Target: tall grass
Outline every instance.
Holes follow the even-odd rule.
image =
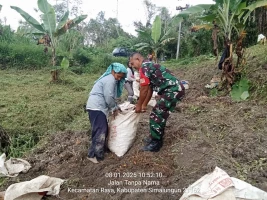
[[[100,76],[97,74],[87,74],[79,75],[67,74],[65,84],[49,84],[50,76],[43,70],[32,71],[26,70],[22,70],[18,72],[14,70],[1,70],[0,73],[0,99],[0,126],[2,126],[11,137],[11,143],[9,155],[18,157],[22,155],[31,148],[41,139],[47,134],[53,133],[58,131],[71,130],[88,130],[89,124],[86,113],[83,112],[83,105],[86,103],[91,86],[92,88],[93,82]]]

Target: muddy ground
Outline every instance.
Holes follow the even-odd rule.
[[[251,101],[235,103],[227,96],[218,97],[209,97],[208,90],[204,87],[214,75],[214,69],[210,65],[210,70],[207,68],[195,69],[174,71],[178,76],[189,81],[191,87],[187,90],[186,98],[177,107],[175,111],[170,117],[167,124],[163,147],[160,152],[155,153],[139,151],[143,144],[142,139],[148,135],[149,131],[148,111],[143,117],[139,125],[136,139],[131,149],[121,159],[112,153],[106,153],[104,161],[96,165],[86,159],[87,149],[90,143],[89,138],[89,131],[77,132],[71,131],[55,133],[35,150],[25,158],[33,165],[27,174],[21,174],[16,178],[10,179],[7,184],[23,181],[30,180],[40,175],[47,175],[64,179],[67,181],[62,185],[59,197],[44,197],[48,199],[91,199],[97,200],[112,199],[179,199],[184,189],[204,175],[213,171],[216,165],[226,171],[229,175],[243,180],[267,192],[267,140],[266,136],[267,130],[267,106],[256,101]],[[175,189],[175,193],[151,192],[142,192],[136,193],[120,192],[116,189],[125,187],[135,189],[140,188],[166,188]],[[96,193],[90,192],[71,192],[70,189],[101,189],[99,188],[112,189],[116,192],[109,191]],[[127,182],[138,185],[119,185],[111,186],[107,184],[112,180],[123,181],[129,180],[137,182]],[[88,118],[85,113],[85,121]]]

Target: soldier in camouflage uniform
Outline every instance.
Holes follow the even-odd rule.
[[[185,92],[184,86],[180,83],[178,79],[167,69],[163,66],[145,60],[140,53],[134,53],[131,57],[131,65],[137,70],[139,70],[140,76],[140,96],[136,108],[137,113],[141,112],[145,112],[147,104],[151,98],[153,91],[157,91],[160,98],[155,106],[154,106],[150,115],[150,137],[146,138],[145,141],[147,144],[143,148],[144,151],[159,151],[162,146],[163,140],[164,129],[165,129],[167,119],[169,115],[174,109],[178,101],[184,96]]]

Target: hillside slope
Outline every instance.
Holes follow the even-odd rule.
[[[177,199],[181,196],[184,189],[204,175],[211,172],[217,166],[226,171],[229,175],[243,180],[267,192],[267,139],[266,135],[267,115],[266,95],[267,75],[267,70],[262,66],[267,63],[266,53],[267,47],[258,45],[247,50],[248,54],[248,63],[247,76],[252,83],[252,95],[250,100],[237,103],[232,101],[229,96],[210,96],[209,90],[204,87],[209,82],[213,75],[219,73],[214,64],[214,60],[194,61],[185,67],[179,67],[174,64],[168,64],[179,78],[190,81],[190,88],[186,92],[186,96],[169,118],[165,132],[164,145],[161,151],[157,153],[139,151],[143,144],[142,139],[149,134],[149,111],[143,115],[137,131],[137,136],[132,148],[121,159],[112,153],[107,153],[104,161],[96,165],[86,159],[87,149],[90,142],[87,130],[67,130],[53,133],[34,149],[26,158],[33,166],[27,174],[22,174],[17,178],[10,178],[2,186],[2,190],[12,183],[29,180],[44,174],[55,177],[66,179],[59,196],[63,199],[92,199],[96,200],[113,199]],[[174,189],[173,192],[121,192],[116,189],[124,187],[130,189],[147,188],[165,188]],[[110,189],[103,192],[71,192],[70,189],[96,189],[98,188]],[[128,181],[128,185],[109,185],[110,181]],[[156,173],[155,177],[148,177],[143,173],[152,173]],[[46,197],[46,199],[56,199],[56,197]],[[86,113],[83,120],[87,120]],[[131,176],[136,173],[136,177]]]

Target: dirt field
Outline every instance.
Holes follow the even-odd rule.
[[[233,103],[229,97],[209,97],[208,90],[204,87],[212,77],[214,70],[211,66],[205,68],[176,71],[177,76],[189,81],[191,87],[186,92],[186,98],[177,107],[175,111],[170,117],[167,124],[163,147],[159,153],[143,152],[139,150],[143,145],[142,139],[148,135],[149,131],[148,111],[143,117],[139,125],[136,139],[131,149],[121,159],[111,152],[106,153],[104,161],[96,165],[86,159],[87,151],[89,144],[89,131],[78,132],[74,131],[55,133],[26,158],[33,166],[27,174],[21,174],[16,178],[10,179],[6,184],[29,180],[44,174],[49,176],[61,178],[66,180],[59,195],[60,199],[92,199],[96,200],[113,199],[179,199],[184,189],[204,175],[211,172],[217,166],[226,171],[229,175],[243,180],[267,192],[267,140],[266,136],[267,128],[267,106],[256,101],[250,101],[238,103]],[[119,191],[119,188],[145,189],[149,192],[135,192]],[[166,188],[173,189],[173,193],[169,192],[151,191],[160,188]],[[72,192],[72,189],[91,189],[91,192]],[[110,181],[116,181],[120,185],[109,185]],[[94,194],[93,189],[98,189],[101,191]],[[46,199],[57,199],[57,197],[46,197]],[[100,188],[105,188],[104,193]],[[88,118],[85,113],[85,121]]]

